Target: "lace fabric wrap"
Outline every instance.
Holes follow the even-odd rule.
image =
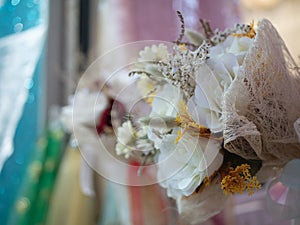
[[[297,133],[294,127],[294,124],[300,116],[300,73],[299,69],[288,51],[287,47],[270,21],[264,19],[259,24],[254,42],[245,59],[239,75],[233,82],[225,94],[223,106],[223,120],[225,125],[224,134],[224,143],[225,149],[246,159],[257,159],[262,160],[263,164],[262,169],[275,167],[280,168],[293,158],[300,158],[300,145]]]

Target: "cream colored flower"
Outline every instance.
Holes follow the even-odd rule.
[[[165,59],[168,53],[167,45],[166,47],[164,44],[160,44],[157,46],[158,45],[153,45],[150,47],[148,46],[144,48],[145,49],[140,52],[140,56],[139,60],[142,61],[157,61]]]
[[[135,143],[137,135],[136,131],[133,127],[131,122],[129,120],[125,122],[124,122],[121,127],[119,127],[117,132],[118,142],[116,146],[116,151],[117,155],[123,155],[126,157],[124,158],[129,158],[132,153],[133,149],[134,151],[135,149],[133,145]]]
[[[145,47],[140,53],[140,58],[138,59],[139,63],[137,66],[137,68],[142,70],[152,75],[155,75],[157,79],[158,78],[162,76],[161,74],[162,73],[158,71],[158,65],[157,63],[166,59],[168,52],[167,46],[163,44],[159,44],[157,47],[157,45],[153,45],[150,47]]]
[[[142,118],[148,122],[145,122],[148,128],[147,133],[148,138],[154,143],[155,148],[159,149],[162,142],[162,139],[165,133],[169,132],[175,124],[175,119],[179,111],[178,107],[183,98],[183,96],[179,88],[175,87],[170,84],[166,83],[156,94],[153,98],[152,105],[152,109],[148,118]]]
[[[145,126],[141,126],[137,133],[137,135],[136,146],[139,151],[142,151],[146,156],[149,153],[154,151],[154,144],[152,140],[148,138],[148,128]]]
[[[182,101],[183,97],[182,93],[181,93],[180,89],[170,84],[166,83],[162,88],[155,96],[153,100],[152,106],[152,110],[150,114],[150,118],[152,116],[160,116],[167,117],[167,116],[176,118],[177,114],[179,110],[178,109],[179,102]]]
[[[195,93],[189,100],[187,105],[193,118],[196,122],[209,128],[213,133],[217,133],[223,131],[223,125],[221,117],[222,115],[222,107],[224,94],[233,81],[238,75],[246,55],[253,40],[247,37],[237,37],[229,36],[224,42],[210,48],[210,57],[206,62],[201,65],[195,75],[196,83]]]
[[[184,196],[190,196],[202,182],[204,178],[212,175],[221,165],[223,161],[223,156],[219,151],[221,148],[221,142],[204,138],[195,137],[190,135],[186,132],[176,144],[175,140],[177,136],[176,129],[172,134],[165,136],[160,147],[160,153],[158,157],[158,179],[163,187],[167,189],[168,196],[172,197],[176,199],[183,195]]]
[[[149,99],[153,100],[153,98],[155,91],[155,85],[154,81],[149,78],[144,74],[141,74],[137,82],[137,87],[139,90],[142,97],[146,98],[145,100],[149,102]]]

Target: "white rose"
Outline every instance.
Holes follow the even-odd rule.
[[[195,75],[196,85],[194,95],[189,100],[187,104],[189,111],[196,122],[209,128],[213,133],[217,133],[223,131],[223,124],[221,119],[224,94],[233,81],[238,75],[245,57],[253,40],[247,37],[238,38],[238,37],[229,36],[224,42],[216,46],[210,48],[210,58],[202,65],[199,68]]]
[[[150,120],[147,122],[148,128],[148,137],[154,144],[155,148],[159,149],[162,142],[162,138],[165,133],[169,132],[173,125],[170,126],[175,119],[178,113],[178,107],[180,102],[183,101],[183,96],[179,88],[176,87],[167,83],[161,88],[161,89],[154,97],[152,104],[152,110],[147,120]]]
[[[188,196],[192,194],[201,183],[205,177],[211,176],[222,164],[223,160],[223,156],[219,151],[221,148],[221,143],[217,141],[192,136],[187,133],[186,132],[176,144],[175,140],[177,136],[175,133],[165,137],[160,147],[160,153],[158,157],[158,179],[163,187],[167,189],[168,196],[172,197],[176,199],[183,195],[184,196]]]

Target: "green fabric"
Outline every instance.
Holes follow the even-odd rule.
[[[60,131],[57,131],[48,133],[48,140],[47,153],[46,158],[44,162],[43,172],[40,181],[38,189],[38,193],[35,204],[32,210],[30,222],[29,225],[36,225],[45,224],[45,222],[48,210],[50,199],[56,179],[57,172],[61,158],[63,147],[63,133]]]
[[[62,153],[62,149],[64,142],[64,136],[62,130],[51,130],[47,132],[46,137],[40,138],[31,157],[31,159],[26,170],[26,174],[23,181],[12,211],[10,214],[8,225],[40,225],[45,223],[49,203],[58,168]]]
[[[33,152],[29,163],[27,167],[23,181],[18,194],[12,211],[10,214],[10,218],[7,225],[23,225],[27,224],[30,219],[31,214],[31,210],[33,207],[37,196],[36,193],[37,193],[40,179],[43,169],[43,165],[46,155],[46,150],[47,142],[46,138],[41,138],[38,142]]]

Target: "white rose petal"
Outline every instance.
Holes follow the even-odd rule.
[[[154,143],[154,146],[156,149],[160,149],[161,143],[162,145],[162,140],[163,140],[159,135],[158,133],[160,132],[154,129],[148,129],[148,134],[147,134],[149,139]]]
[[[217,141],[191,136],[186,132],[181,138],[178,143],[174,142],[177,135],[173,134],[165,136],[160,147],[160,153],[158,159],[158,177],[163,187],[167,188],[167,192],[170,197],[177,198],[182,195],[187,196],[191,195],[201,183],[205,177],[208,177],[212,175],[214,171],[218,170],[222,163],[223,157],[219,151],[221,147],[221,143]]]
[[[209,128],[214,133],[222,132],[223,128],[222,117],[222,109],[224,94],[230,86],[234,79],[238,76],[239,70],[250,47],[253,41],[252,39],[245,37],[238,38],[238,37],[229,36],[224,42],[216,46],[210,48],[210,58],[202,65],[199,68],[195,75],[196,85],[194,95],[189,100],[187,104],[192,117],[195,121]]]
[[[165,84],[162,89],[161,91],[160,91],[156,94],[152,103],[152,110],[150,116],[158,116],[160,115],[166,117],[164,116],[176,117],[178,112],[178,106],[179,102],[183,99],[180,89],[169,84]]]
[[[136,133],[130,121],[127,121],[123,123],[121,127],[119,127],[117,132],[118,134],[118,142],[119,142],[125,145],[128,144],[134,140],[135,138]]]
[[[125,158],[130,158],[129,157],[131,153],[134,149],[131,145],[136,141],[137,134],[130,121],[129,120],[125,122],[124,122],[121,127],[119,127],[117,132],[118,142],[116,145],[116,151],[118,155],[120,155],[124,154],[125,156]]]

